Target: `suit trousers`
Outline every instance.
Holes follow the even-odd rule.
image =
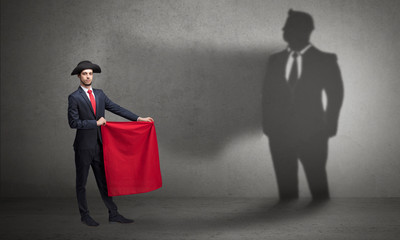
[[[79,209],[81,217],[86,217],[89,213],[86,196],[86,185],[90,167],[92,167],[93,172],[96,180],[97,185],[103,201],[108,209],[110,216],[113,216],[117,214],[117,207],[112,198],[108,196],[103,157],[103,152],[101,143],[98,143],[95,149],[91,150],[75,150],[76,179],[76,191]]]
[[[306,137],[288,132],[282,132],[284,133],[269,137],[269,141],[271,153],[277,179],[279,194],[281,200],[294,199],[299,197],[298,182],[298,160],[302,163],[310,190],[312,197],[316,200],[329,198],[329,193],[326,168],[328,145],[328,137],[324,134],[320,133],[309,135]]]

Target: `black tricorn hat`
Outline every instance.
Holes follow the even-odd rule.
[[[92,69],[94,73],[101,73],[101,69],[98,64],[93,64],[92,62],[85,60],[86,61],[82,61],[79,63],[78,64],[72,72],[71,75],[76,75],[80,74],[83,70],[88,69]]]

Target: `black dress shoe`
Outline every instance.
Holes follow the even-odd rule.
[[[132,223],[135,221],[131,219],[128,219],[119,214],[118,215],[112,216],[109,217],[109,221],[112,222],[127,223]]]
[[[81,218],[82,223],[83,223],[89,226],[99,226],[99,223],[98,223],[92,218],[88,215],[86,216]]]

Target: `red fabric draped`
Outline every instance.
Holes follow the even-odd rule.
[[[155,190],[162,186],[162,182],[159,161],[159,157],[156,133],[154,124],[147,122],[107,122],[107,124],[101,127],[102,136],[105,171],[109,196],[113,196],[135,194],[147,192]]]

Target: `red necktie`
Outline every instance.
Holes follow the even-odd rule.
[[[94,97],[92,93],[92,90],[88,90],[88,92],[90,99],[94,112],[95,116],[96,114],[96,103]]]

